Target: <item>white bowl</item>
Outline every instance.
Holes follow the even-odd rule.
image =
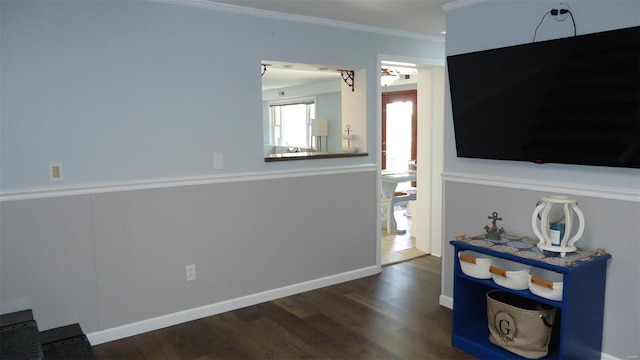
[[[494,260],[494,258],[488,255],[469,250],[466,250],[458,252],[458,256],[462,272],[467,275],[475,278],[484,279],[491,279],[491,274],[489,271],[490,266]]]
[[[530,266],[516,262],[503,259],[496,259],[490,267],[490,272],[495,283],[507,288],[517,290],[523,290],[528,289],[528,283],[529,279],[528,277]]]
[[[548,270],[539,268],[532,268],[530,271],[528,283],[529,289],[533,294],[552,300],[561,301],[563,293],[563,274]]]

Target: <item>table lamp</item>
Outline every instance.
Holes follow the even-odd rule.
[[[325,145],[327,145],[327,141],[326,137],[328,136],[328,119],[312,119],[311,124],[311,136],[316,138],[317,151],[322,151],[322,137],[325,136]]]

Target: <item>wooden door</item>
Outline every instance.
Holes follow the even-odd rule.
[[[386,169],[388,165],[387,150],[387,146],[394,146],[393,141],[405,141],[410,142],[410,159],[405,160],[416,160],[417,148],[417,90],[408,90],[406,91],[388,92],[382,93],[382,169]],[[403,140],[398,140],[397,138],[391,139],[389,143],[387,142],[388,128],[395,126],[400,126],[399,122],[406,122],[408,119],[401,119],[397,118],[392,109],[394,104],[403,104],[411,107],[410,132],[403,136]],[[393,151],[393,149],[388,150]],[[401,125],[405,126],[406,124]]]

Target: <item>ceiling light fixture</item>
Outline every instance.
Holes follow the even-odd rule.
[[[399,74],[394,70],[392,69],[382,68],[381,75],[381,85],[384,87],[391,85],[393,82],[399,78]]]

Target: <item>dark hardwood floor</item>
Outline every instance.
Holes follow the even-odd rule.
[[[100,345],[93,347],[98,359],[333,359],[472,359],[474,358],[450,346],[452,311],[438,305],[440,290],[440,259],[425,256],[413,260],[384,267],[380,274],[268,302]]]

